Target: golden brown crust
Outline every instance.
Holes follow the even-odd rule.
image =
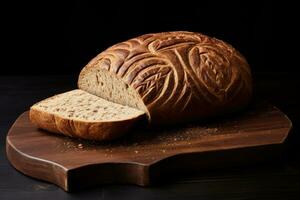
[[[142,119],[145,115],[141,115],[135,118],[130,119],[121,121],[103,122],[89,122],[66,119],[59,116],[31,108],[29,114],[31,122],[37,126],[48,131],[65,135],[72,137],[82,138],[84,139],[102,141],[107,140],[111,140],[120,137],[125,134],[129,131],[131,127],[135,125],[137,121]]]
[[[137,91],[147,108],[150,114],[152,122],[163,124],[174,123],[199,119],[236,110],[245,106],[250,100],[252,93],[252,85],[250,68],[244,57],[230,45],[222,41],[199,33],[185,32],[169,32],[143,35],[139,37],[114,45],[94,58],[82,71],[80,75],[79,80],[83,77],[88,70],[95,67],[107,70],[121,78],[126,83],[132,87]]]

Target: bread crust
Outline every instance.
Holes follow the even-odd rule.
[[[89,140],[95,140],[99,141],[110,140],[121,137],[125,134],[140,120],[145,117],[143,114],[133,118],[125,119],[127,120],[97,122],[89,122],[85,121],[75,120],[64,118],[54,114],[48,113],[31,107],[29,114],[30,119],[32,123],[41,128],[49,131],[55,133],[66,135],[72,137],[81,138]]]
[[[245,107],[250,101],[252,94],[252,81],[250,68],[244,57],[235,49],[230,45],[220,40],[198,33],[178,31],[143,35],[115,45],[102,52],[88,63],[82,70],[79,77],[78,84],[79,88],[84,89],[81,85],[81,81],[88,72],[95,68],[108,71],[113,75],[119,78],[131,87],[135,89],[147,108],[152,124],[171,124],[197,120],[238,110]]]

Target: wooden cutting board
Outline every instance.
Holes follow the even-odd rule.
[[[166,130],[139,130],[119,140],[111,142],[92,142],[75,139],[49,133],[45,131],[38,129],[31,124],[28,117],[28,112],[23,113],[12,126],[7,136],[7,156],[12,165],[18,170],[27,175],[54,183],[67,191],[71,191],[100,184],[113,183],[128,183],[146,186],[150,184],[169,177],[178,176],[187,172],[205,172],[205,169],[212,169],[269,160],[273,159],[292,127],[290,120],[279,110],[273,106],[262,104],[255,104],[245,112],[221,120],[217,120],[213,123],[190,124],[183,127]]]

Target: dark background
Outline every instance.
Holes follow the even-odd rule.
[[[221,39],[231,44],[243,53],[248,60],[254,72],[269,71],[274,71],[278,72],[288,70],[282,67],[278,60],[274,60],[279,54],[274,45],[273,14],[273,2],[268,0],[260,1],[204,1],[200,0],[162,1],[81,1],[75,0],[73,1],[28,1],[12,2],[7,6],[2,7],[2,20],[4,21],[7,37],[3,38],[7,45],[5,52],[9,55],[5,57],[13,67],[6,68],[0,73],[9,74],[78,74],[80,70],[89,60],[108,47],[114,44],[134,37],[143,34],[157,32],[183,30],[199,32]],[[280,29],[277,20],[275,28]]]

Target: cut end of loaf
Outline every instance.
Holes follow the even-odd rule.
[[[52,132],[61,133],[65,135],[94,140],[110,140],[119,137],[127,132],[139,119],[143,118],[145,113],[139,110],[111,102],[107,101],[106,100],[78,89],[79,90],[74,90],[54,96],[37,103],[30,108],[30,120],[39,127]]]
[[[102,98],[115,103],[128,106],[142,111],[146,113],[148,118],[150,122],[150,116],[147,108],[142,99],[135,89],[131,86],[124,82],[121,78],[117,77],[117,75],[112,73],[108,71],[97,67],[92,67],[94,68],[83,69],[79,76],[78,83],[78,87],[83,90]]]

